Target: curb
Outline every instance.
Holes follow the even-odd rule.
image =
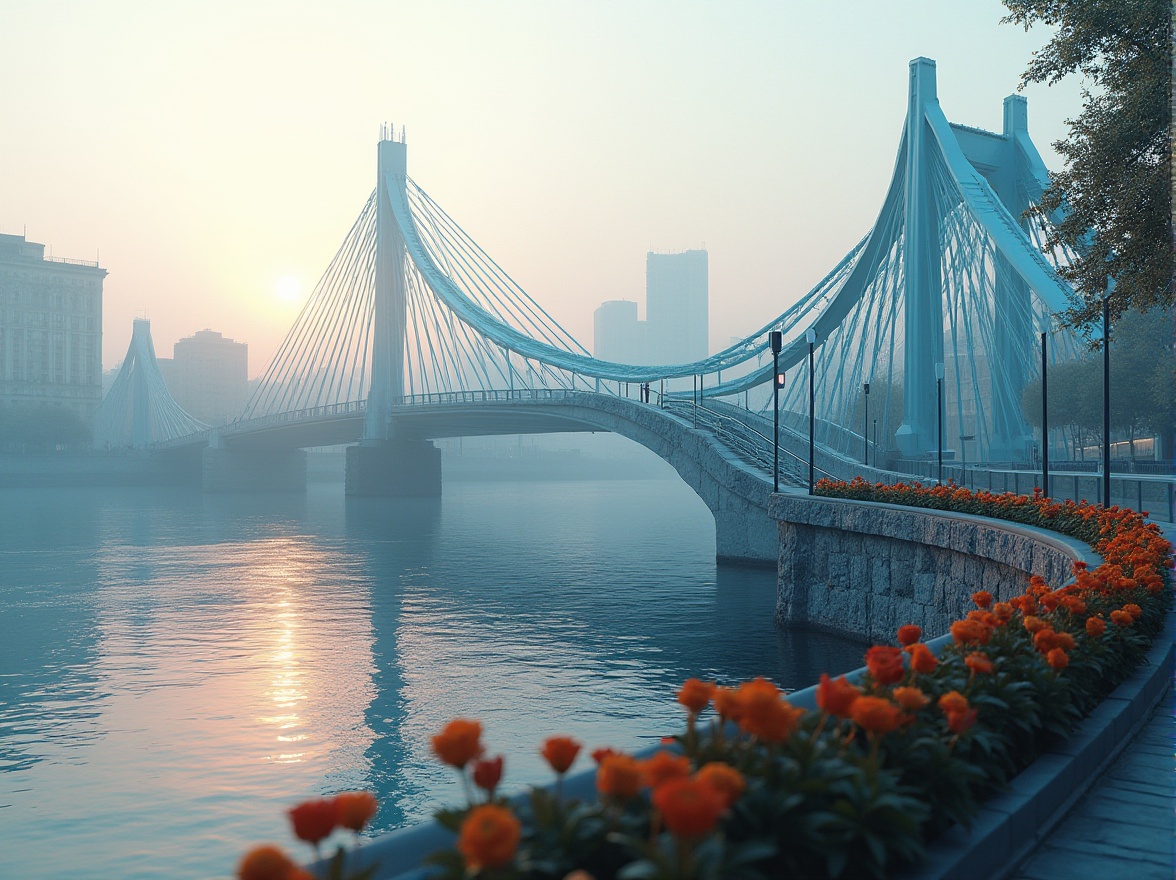
[[[970,831],[954,825],[929,847],[927,861],[896,876],[904,880],[1006,880],[1064,819],[1134,738],[1171,686],[1176,645],[1176,612],[1169,612],[1163,630],[1157,635],[1144,663],[1112,692],[1066,738],[1038,758],[1011,781],[1009,791],[984,801]]]

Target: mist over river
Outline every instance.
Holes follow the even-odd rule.
[[[838,638],[774,628],[774,571],[716,567],[712,517],[697,496],[677,479],[446,482],[442,500],[347,499],[338,483],[312,483],[305,495],[207,495],[193,489],[0,489],[0,878],[199,878],[227,876],[250,843],[274,840],[303,858],[287,830],[284,810],[303,797],[356,788],[372,789],[381,800],[376,832],[428,818],[434,808],[462,797],[454,775],[430,758],[428,737],[455,715],[480,718],[491,753],[505,752],[509,784],[548,779],[535,747],[547,734],[570,733],[592,746],[644,747],[683,722],[672,692],[689,675],[732,681],[763,674],[788,687],[805,687],[823,670],[842,671],[861,665],[862,646]]]

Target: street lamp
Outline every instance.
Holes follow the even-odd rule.
[[[1043,331],[1041,337],[1042,432],[1042,456],[1043,490],[1046,497],[1050,497],[1049,482],[1049,436],[1047,394],[1047,333]]]
[[[863,462],[868,468],[869,460],[869,442],[868,438],[869,418],[869,410],[868,397],[870,389],[870,382],[863,383],[865,410],[863,428],[863,435],[864,455]]]
[[[1111,505],[1110,468],[1111,455],[1110,450],[1110,390],[1109,385],[1110,375],[1109,352],[1109,295],[1102,298],[1103,336],[1103,505],[1105,509],[1109,509]]]
[[[938,458],[938,481],[941,485],[943,481],[943,451],[942,432],[943,410],[943,390],[944,368],[943,362],[936,362],[935,367],[935,372],[937,387],[937,436]]]
[[[814,348],[816,337],[815,330],[810,327],[806,330],[805,337],[808,344],[808,379],[809,401],[809,468],[808,491],[811,496],[814,492],[814,481],[815,471],[814,456],[815,444],[814,440],[815,434]]]
[[[773,450],[774,454],[773,465],[773,491],[778,493],[779,487],[778,475],[779,471],[779,391],[783,384],[784,377],[779,371],[779,354],[782,348],[782,331],[770,331],[770,345],[773,355],[774,372],[773,387],[773,405],[774,415]]]

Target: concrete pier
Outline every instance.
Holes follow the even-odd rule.
[[[441,451],[429,441],[394,439],[366,445],[351,446],[347,448],[345,491],[348,496],[414,497],[439,497],[441,493]]]

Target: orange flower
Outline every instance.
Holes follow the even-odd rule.
[[[965,663],[974,674],[991,674],[993,671],[993,665],[991,659],[985,654],[981,652],[971,652],[965,659]]]
[[[1035,633],[1033,640],[1035,649],[1042,653],[1047,653],[1057,646],[1056,639],[1057,633],[1051,628],[1047,626]]]
[[[671,833],[679,837],[696,838],[706,834],[713,829],[726,806],[725,797],[711,786],[697,779],[680,778],[666,781],[653,792],[652,801]]]
[[[521,836],[521,823],[508,808],[492,804],[484,804],[473,808],[462,823],[456,849],[463,855],[467,868],[473,871],[504,866],[513,859]]]
[[[1130,627],[1135,621],[1129,613],[1121,610],[1115,610],[1110,613],[1110,617],[1113,623],[1122,627]]]
[[[842,718],[850,718],[850,709],[853,703],[861,694],[859,688],[849,682],[844,675],[835,680],[831,679],[827,673],[822,673],[817,689],[816,700],[818,707],[827,714]]]
[[[288,811],[294,833],[300,839],[315,845],[320,841],[330,835],[336,826],[338,820],[335,801],[326,799],[312,799],[299,804]]]
[[[492,795],[496,789],[502,777],[504,764],[504,757],[500,755],[492,759],[480,759],[475,762],[472,775],[475,784]]]
[[[911,669],[918,674],[927,674],[934,670],[938,663],[937,659],[926,643],[917,643],[904,648],[910,658]]]
[[[458,718],[449,722],[438,735],[433,736],[431,740],[434,753],[442,762],[460,769],[464,767],[471,760],[481,755],[483,748],[480,742],[482,727],[478,721]]]
[[[1073,637],[1070,633],[1063,631],[1057,631],[1053,637],[1054,647],[1062,648],[1063,650],[1070,651],[1075,648],[1076,643]]]
[[[285,880],[297,866],[285,853],[275,846],[269,845],[262,845],[253,848],[241,860],[237,869],[237,880]]]
[[[975,709],[967,709],[962,711],[946,713],[946,718],[949,730],[954,733],[961,734],[972,727],[976,722],[979,712]]]
[[[1066,652],[1062,648],[1058,647],[1049,651],[1046,659],[1050,666],[1056,671],[1060,671],[1068,666],[1069,662],[1069,658]]]
[[[582,747],[581,743],[570,737],[564,736],[553,736],[546,739],[540,753],[556,773],[562,775],[569,769]]]
[[[724,806],[729,808],[742,794],[747,786],[743,774],[734,768],[722,762],[710,762],[702,767],[694,777],[709,786],[721,795],[724,800]]]
[[[986,609],[990,607],[993,601],[993,595],[989,592],[985,590],[981,590],[972,594],[972,600],[979,608]]]
[[[1131,615],[1133,620],[1137,620],[1142,614],[1142,610],[1140,606],[1134,603],[1130,603],[1124,605],[1122,610]]]
[[[724,721],[738,722],[742,715],[742,707],[737,689],[722,687],[717,687],[712,696],[716,711]]]
[[[949,629],[956,644],[986,644],[990,634],[990,628],[980,621],[973,619],[965,619],[953,623]]]
[[[905,710],[909,712],[914,712],[925,707],[929,703],[929,699],[923,691],[916,687],[899,687],[894,689],[893,696],[896,703]]]
[[[597,769],[596,780],[596,787],[601,794],[613,797],[619,800],[627,800],[637,795],[642,786],[642,775],[640,766],[636,760],[628,755],[616,753],[604,756]]]
[[[1096,638],[1100,637],[1105,632],[1106,626],[1106,622],[1101,618],[1092,617],[1087,619],[1085,627],[1089,637]]]
[[[902,680],[905,675],[901,649],[887,646],[875,646],[868,649],[865,656],[866,666],[874,681],[881,685],[887,685],[894,684]]]
[[[993,607],[993,613],[1000,623],[1004,624],[1009,622],[1012,618],[1014,614],[1014,607],[1011,603],[1003,602],[998,602]]]
[[[657,752],[650,758],[640,762],[642,777],[645,786],[653,788],[670,779],[689,777],[691,768],[689,759],[683,755],[676,755],[670,752],[662,750]]]
[[[743,713],[739,722],[741,729],[766,743],[773,744],[787,739],[796,728],[805,710],[793,707],[784,700],[778,688],[768,680],[761,677],[739,685],[738,698]]]
[[[601,747],[591,751],[591,756],[597,765],[601,764],[605,758],[611,755],[621,754],[614,749],[607,747]]]
[[[378,801],[373,793],[365,791],[356,791],[337,794],[334,799],[338,824],[357,833],[362,830],[376,813],[378,809]]]
[[[1023,622],[1024,627],[1030,634],[1035,634],[1039,631],[1049,626],[1047,622],[1035,616],[1025,616]]]
[[[708,682],[704,682],[695,678],[688,678],[677,693],[677,701],[692,713],[697,714],[704,710],[709,704],[715,691],[715,684]]]
[[[966,711],[969,707],[968,699],[957,691],[954,690],[940,696],[937,702],[940,709],[946,713],[953,713]]]
[[[886,734],[900,726],[907,719],[903,712],[895,705],[889,701],[878,697],[861,696],[854,703],[852,707],[852,719],[860,727],[869,732],[877,734]]]
[[[1080,616],[1086,613],[1086,605],[1084,601],[1074,596],[1067,596],[1063,598],[1061,603],[1064,608],[1072,614]]]
[[[898,627],[897,635],[897,639],[900,645],[905,647],[920,641],[922,634],[921,627],[911,624]]]

